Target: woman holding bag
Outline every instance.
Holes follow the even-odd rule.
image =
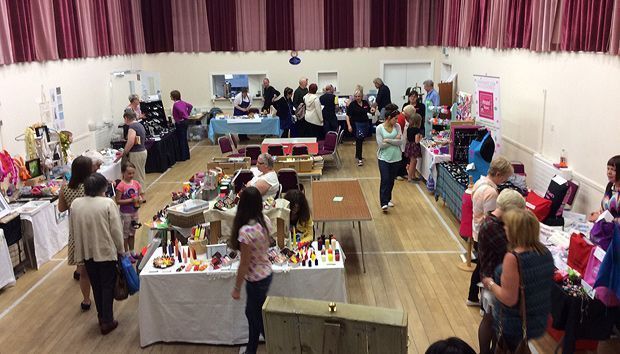
[[[354,93],[354,101],[349,103],[347,107],[347,112],[346,121],[349,133],[351,133],[355,136],[356,146],[355,158],[358,160],[358,166],[363,166],[363,157],[362,152],[364,140],[368,132],[370,125],[368,115],[371,111],[370,105],[367,101],[363,99],[363,92],[358,88]]]
[[[503,219],[510,250],[504,257],[502,265],[498,266],[493,277],[485,277],[482,281],[484,285],[496,298],[497,302],[493,309],[494,322],[497,333],[499,348],[504,346],[511,351],[515,351],[518,347],[527,346],[527,339],[532,339],[544,335],[550,310],[551,288],[554,265],[552,256],[548,250],[539,240],[540,225],[537,219],[529,210],[515,209],[509,211],[503,215]]]

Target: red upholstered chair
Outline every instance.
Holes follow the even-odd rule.
[[[232,147],[231,139],[227,136],[222,136],[218,138],[218,144],[220,148],[222,154],[224,155],[234,151]],[[240,157],[245,156],[237,153],[233,153],[225,156],[230,157]]]
[[[279,182],[281,186],[281,193],[285,193],[293,189],[297,189],[305,193],[303,185],[299,181],[297,172],[293,169],[289,168],[282,168],[277,172]]]
[[[235,175],[232,180],[232,185],[233,183],[235,193],[237,193],[242,190],[245,186],[254,176],[252,172],[253,171],[251,171],[247,169],[239,169]]]
[[[230,134],[229,135],[229,136],[234,146],[234,147],[237,151],[237,153],[242,154],[244,157],[245,153],[245,148],[241,147],[239,147],[238,137],[236,135]]]
[[[269,145],[267,151],[270,155],[275,156],[283,156],[285,155],[283,145],[279,144],[272,144],[274,145]]]
[[[317,155],[321,156],[325,159],[330,159],[335,162],[338,169],[340,168],[340,160],[337,151],[338,136],[336,132],[331,131],[326,134],[324,143],[322,148],[320,148]]]
[[[258,156],[261,154],[261,147],[258,145],[247,145],[246,147],[245,156],[251,158],[251,164],[254,165],[257,163]]]
[[[332,131],[328,131],[325,136],[325,140],[319,141],[317,141],[319,151],[324,149],[324,146],[327,139],[328,134],[336,134],[336,136],[338,136],[338,132]]]
[[[309,154],[308,147],[305,145],[294,145],[292,148],[292,155],[296,156],[301,155],[307,155]]]

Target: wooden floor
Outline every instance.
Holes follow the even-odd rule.
[[[437,340],[452,336],[460,337],[477,349],[477,332],[480,316],[477,309],[465,306],[470,273],[463,272],[456,267],[462,247],[457,237],[459,224],[441,202],[437,203],[423,185],[416,185],[401,181],[396,181],[393,196],[396,205],[386,216],[381,212],[378,200],[379,179],[374,142],[368,141],[365,146],[366,165],[358,168],[354,160],[354,145],[346,141],[341,150],[344,168],[327,167],[323,179],[346,178],[357,178],[360,182],[374,219],[362,225],[366,255],[367,273],[362,273],[359,240],[350,223],[329,224],[326,232],[335,234],[342,244],[347,257],[346,266],[348,296],[351,303],[402,309],[409,314],[409,353],[423,353],[430,344]],[[131,353],[135,352],[180,353],[200,351],[206,353],[238,353],[238,347],[179,344],[155,344],[143,349],[139,346],[138,309],[138,295],[122,302],[115,302],[115,315],[120,324],[118,329],[108,336],[100,336],[98,329],[95,309],[83,314],[78,307],[81,299],[78,283],[72,279],[73,268],[66,265],[66,249],[38,271],[30,270],[19,279],[16,286],[0,292],[0,353],[69,353],[80,352]],[[219,154],[219,149],[205,142],[192,144],[192,160],[177,164],[165,174],[148,174],[147,204],[140,210],[140,218],[145,222],[160,208],[170,202],[170,192],[181,189],[181,184],[197,171],[206,169],[207,161]],[[534,342],[539,353],[551,353],[556,346],[552,339],[545,337]],[[598,353],[618,353],[620,345],[616,340],[602,344]],[[143,245],[147,236],[142,229],[138,236],[138,245]],[[310,183],[305,183],[306,195],[310,198]]]

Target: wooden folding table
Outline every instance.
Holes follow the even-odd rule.
[[[359,233],[362,258],[363,270],[365,274],[365,264],[363,242],[361,226],[361,221],[371,221],[372,217],[361,188],[360,183],[356,180],[332,180],[328,181],[312,181],[313,215],[314,221],[318,223],[323,222],[323,232],[326,222],[345,222],[349,221],[357,224]]]

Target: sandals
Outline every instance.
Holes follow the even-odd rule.
[[[73,274],[73,278],[77,281],[81,280],[80,279],[80,273],[78,271],[74,271]]]
[[[88,311],[89,309],[90,311],[91,305],[90,303],[87,304],[83,302],[81,304],[81,310],[84,312]]]

